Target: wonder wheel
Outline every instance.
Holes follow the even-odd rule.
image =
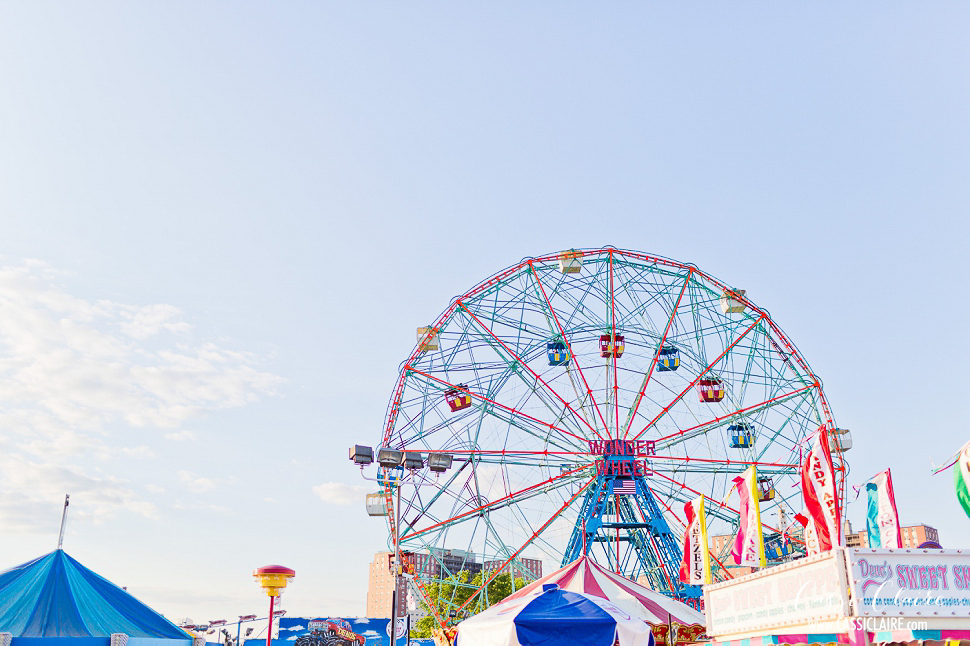
[[[848,465],[819,378],[770,316],[744,293],[690,265],[636,252],[608,248],[570,251],[527,259],[493,276],[453,300],[433,324],[419,328],[416,348],[403,364],[391,399],[381,446],[404,452],[407,483],[402,486],[398,525],[391,523],[418,589],[428,595],[429,583],[458,579],[434,609],[441,623],[461,617],[470,600],[487,594],[486,583],[503,570],[528,579],[587,553],[601,564],[674,597],[696,601],[700,590],[678,583],[684,502],[705,494],[711,535],[727,536],[738,526],[738,499],[729,497],[733,479],[754,463],[757,469],[768,558],[777,563],[797,555],[799,544],[782,536],[792,511],[800,511],[799,459],[808,439],[822,426],[830,433],[841,497]],[[728,565],[730,540],[711,539],[717,578]],[[381,467],[385,479],[395,470]]]

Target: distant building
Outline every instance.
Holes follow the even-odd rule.
[[[493,571],[505,561],[490,561],[483,563],[478,560],[475,554],[462,550],[432,548],[426,552],[402,552],[403,573],[425,579],[443,579],[463,571],[468,571],[469,580],[481,571]],[[366,608],[368,617],[379,618],[390,618],[391,609],[394,580],[392,569],[393,552],[378,552],[370,565]],[[398,615],[411,614],[413,619],[425,614],[413,588],[407,584],[407,578],[401,577],[398,590]],[[519,558],[520,566],[536,578],[542,577],[542,562],[537,559]]]
[[[542,561],[538,559],[523,558],[519,558],[514,561],[518,566],[511,564],[507,568],[514,572],[516,578],[521,578],[522,574],[521,570],[526,570],[526,577],[530,577],[534,580],[542,577]],[[483,571],[491,572],[499,567],[506,561],[502,560],[495,560],[491,561],[486,561],[483,565]]]
[[[392,570],[393,552],[378,552],[370,565],[366,610],[366,616],[373,618],[390,618],[391,614],[394,586],[394,578]],[[407,582],[402,576],[399,580],[398,593],[398,616],[403,616],[407,608]]]
[[[453,575],[457,575],[460,571],[468,571],[470,579],[483,569],[483,564],[478,562],[474,554],[463,550],[435,548],[429,548],[428,571],[436,578],[442,578]]]
[[[729,546],[735,539],[735,534],[730,534],[728,535],[714,535],[709,537],[711,542],[710,549],[715,555],[719,555],[725,552],[725,548]]]
[[[939,543],[939,537],[938,530],[924,524],[908,526],[901,527],[902,548],[915,548],[927,541],[931,541]],[[868,535],[868,531],[863,531],[856,534],[846,536],[846,544],[850,547],[869,547]]]

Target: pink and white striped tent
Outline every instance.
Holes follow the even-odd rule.
[[[705,616],[689,606],[615,573],[599,565],[585,555],[575,561],[515,592],[497,605],[527,596],[545,584],[555,583],[563,590],[583,593],[607,599],[631,615],[637,617],[650,624],[657,644],[698,642],[706,629]],[[671,627],[675,630],[674,640],[668,642],[668,632]]]

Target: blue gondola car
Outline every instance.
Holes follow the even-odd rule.
[[[790,547],[785,541],[781,535],[777,534],[773,534],[766,537],[764,542],[765,546],[765,555],[767,560],[780,560],[787,556],[791,553]]]
[[[549,365],[554,366],[568,365],[570,360],[568,348],[564,342],[559,341],[557,342],[551,342],[547,344],[547,352]]]
[[[658,352],[657,367],[658,371],[662,372],[669,371],[675,371],[678,369],[680,362],[679,350],[672,346],[665,346]]]
[[[735,424],[731,424],[727,429],[731,439],[731,448],[748,448],[753,446],[754,436],[753,432],[754,428],[749,422],[742,421]]]

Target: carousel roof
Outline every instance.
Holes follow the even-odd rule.
[[[503,600],[501,604],[529,595],[545,584],[556,584],[564,591],[581,592],[606,599],[619,606],[629,613],[653,624],[666,624],[671,621],[684,625],[705,625],[705,616],[689,606],[615,573],[596,563],[589,556],[584,556],[519,590]]]

